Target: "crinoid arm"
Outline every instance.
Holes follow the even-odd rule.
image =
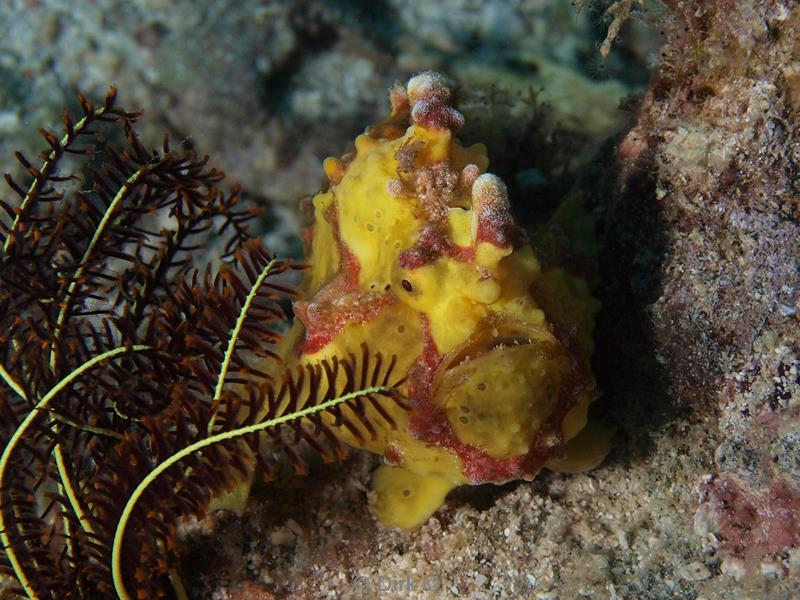
[[[327,462],[344,457],[335,429],[343,427],[362,436],[374,435],[375,427],[365,415],[367,406],[379,406],[381,402],[393,402],[404,406],[400,390],[403,380],[394,374],[395,359],[385,364],[380,354],[371,357],[365,345],[361,357],[351,356],[342,360],[324,361],[285,372],[278,392],[271,388],[261,396],[251,393],[247,405],[236,405],[238,415],[243,411],[248,415],[231,426],[226,422],[217,433],[203,437],[167,457],[149,471],[129,496],[117,521],[111,545],[113,583],[116,593],[123,599],[132,598],[129,590],[141,583],[141,578],[135,573],[135,581],[129,586],[122,565],[128,565],[131,551],[142,559],[141,532],[146,531],[152,536],[151,520],[158,512],[161,500],[160,495],[152,493],[162,478],[171,483],[179,496],[184,485],[192,485],[193,474],[215,469],[214,464],[232,464],[241,475],[247,474],[249,466],[248,461],[257,457],[269,477],[272,471],[269,464],[264,462],[260,447],[265,438],[270,447],[282,449],[294,464],[298,474],[306,471],[296,449],[301,442],[318,453]],[[165,522],[173,522],[178,515],[173,515]],[[161,543],[168,543],[172,537],[166,537]]]
[[[223,189],[223,175],[204,158],[172,147],[166,139],[158,150],[146,149],[133,130],[139,115],[117,108],[114,88],[98,107],[81,97],[82,116],[77,121],[65,115],[63,134],[43,133],[47,148],[37,161],[17,155],[29,175],[25,182],[6,177],[11,193],[0,201],[0,436],[3,450],[0,459],[0,570],[14,579],[18,596],[38,599],[100,597],[158,598],[180,590],[174,539],[178,518],[204,515],[210,501],[252,473],[259,463],[270,472],[264,448],[283,449],[300,471],[300,445],[330,461],[342,455],[334,430],[345,426],[368,437],[375,428],[363,406],[402,402],[392,361],[367,351],[287,373],[276,350],[287,316],[282,306],[295,296],[288,273],[304,266],[275,257],[247,228],[255,212],[241,208],[239,191]],[[215,241],[202,257],[214,257],[209,266],[198,268],[198,254],[210,239]]]

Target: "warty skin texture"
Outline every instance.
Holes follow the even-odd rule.
[[[447,493],[457,485],[530,479],[544,466],[571,471],[595,466],[604,455],[608,440],[594,431],[575,439],[585,426],[587,409],[597,394],[589,366],[593,318],[600,305],[591,297],[584,282],[557,268],[544,272],[522,229],[513,222],[505,184],[486,170],[489,162],[483,144],[463,148],[454,135],[465,119],[452,105],[452,82],[429,71],[391,89],[392,115],[355,140],[355,152],[323,162],[331,186],[311,200],[311,224],[305,232],[309,268],[295,310],[297,319],[283,348],[290,366],[359,353],[363,342],[386,357],[396,355],[398,369],[407,375],[404,390],[412,409],[387,408],[397,426],[376,428],[374,437],[362,442],[342,427],[342,441],[383,455],[385,463],[374,473],[372,507],[383,524],[408,529],[420,525],[442,504]],[[386,423],[377,413],[371,422]]]

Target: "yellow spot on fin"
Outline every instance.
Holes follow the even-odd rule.
[[[223,492],[211,498],[207,510],[208,513],[218,510],[224,510],[229,511],[239,516],[243,516],[253,482],[252,475],[239,482],[231,489]]]
[[[380,466],[373,475],[373,486],[374,494],[372,508],[381,523],[386,526],[409,530],[420,526],[443,504],[445,496],[456,484],[436,475],[418,475],[400,467]]]
[[[575,437],[567,443],[565,457],[548,462],[544,467],[557,472],[574,473],[586,471],[597,467],[604,459],[608,453],[615,430],[596,421],[590,420],[584,429]]]

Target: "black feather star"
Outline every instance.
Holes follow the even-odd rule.
[[[286,371],[276,349],[286,317],[278,302],[295,294],[275,278],[303,266],[274,257],[247,230],[254,212],[239,208],[239,193],[224,193],[218,186],[224,176],[203,159],[171,149],[166,138],[160,151],[145,150],[132,129],[139,115],[116,108],[113,87],[100,107],[80,97],[83,115],[77,122],[65,114],[63,137],[41,131],[49,147],[38,165],[17,153],[30,178],[25,186],[5,176],[17,199],[0,202],[5,213],[0,224],[0,536],[5,552],[0,557],[0,570],[14,578],[17,595],[34,599],[99,597],[148,598],[182,593],[173,551],[177,519],[186,515],[203,516],[211,499],[252,474],[257,464],[270,475],[264,448],[283,450],[300,473],[304,468],[296,449],[301,443],[331,462],[343,455],[335,430],[343,426],[357,439],[365,439],[375,430],[364,409],[373,405],[392,428],[394,424],[379,402],[403,403],[393,361],[362,348],[362,353]],[[213,238],[221,250],[218,268],[197,269],[191,253]],[[69,154],[78,166],[63,172]],[[107,141],[121,137],[126,139],[119,149]]]

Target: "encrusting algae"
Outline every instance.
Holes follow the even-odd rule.
[[[388,410],[397,427],[376,429],[374,439],[360,440],[341,427],[342,441],[382,455],[386,463],[374,473],[372,506],[382,524],[408,529],[420,525],[441,506],[447,493],[457,485],[532,479],[542,467],[574,471],[597,465],[607,451],[608,436],[586,427],[588,407],[597,395],[589,364],[593,321],[600,304],[588,294],[586,283],[557,268],[544,272],[526,237],[511,215],[506,187],[499,177],[485,172],[489,163],[483,144],[464,147],[454,138],[465,119],[452,105],[451,81],[439,74],[427,71],[390,90],[391,116],[355,139],[355,152],[323,162],[331,186],[313,198],[313,222],[305,232],[309,268],[294,309],[298,318],[286,340],[289,366],[358,353],[366,341],[386,355],[396,355],[398,371],[407,373],[405,390],[411,409],[374,407],[369,410]]]

